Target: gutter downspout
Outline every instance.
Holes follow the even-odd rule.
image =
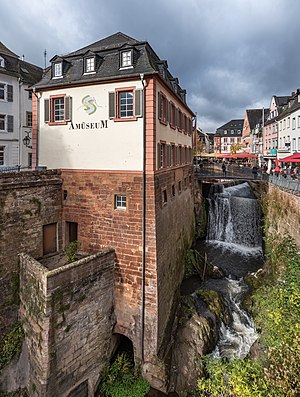
[[[18,89],[19,101],[19,112],[18,119],[19,117],[18,133],[18,139],[19,143],[18,148],[18,166],[21,167],[22,165],[22,146],[21,146],[23,142],[22,139],[23,138],[22,131],[22,116],[23,114],[21,110],[22,108],[22,97],[21,99],[22,92],[21,88],[23,84],[20,77],[18,79],[18,85],[19,91]]]
[[[141,308],[141,356],[142,364],[144,361],[144,345],[145,323],[145,268],[146,234],[146,117],[145,113],[146,107],[145,105],[146,95],[145,87],[146,89],[146,84],[144,80],[144,74],[140,74],[140,77],[143,88],[142,90],[143,94],[142,96],[143,100],[142,106],[143,114],[143,159],[142,182],[142,275]]]
[[[35,88],[33,88],[33,93],[36,98],[36,142],[35,165],[35,169],[37,169],[39,162],[39,128],[40,110],[40,95],[35,92]],[[33,129],[32,127],[32,131],[33,133]],[[33,158],[32,161],[33,163]]]

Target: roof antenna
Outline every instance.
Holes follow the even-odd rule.
[[[44,60],[45,70],[46,68],[46,62],[47,52],[45,48],[44,53]]]

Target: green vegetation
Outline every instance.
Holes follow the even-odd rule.
[[[208,263],[206,255],[205,256],[201,255],[198,251],[193,249],[189,249],[186,253],[185,260],[185,277],[188,277],[192,275],[198,275],[203,279],[208,270],[211,270],[212,266],[210,263]]]
[[[215,397],[223,396],[236,397],[295,397],[300,395],[300,327],[299,323],[300,315],[300,255],[297,247],[289,235],[283,238],[278,235],[271,235],[266,240],[266,246],[267,260],[265,268],[265,284],[257,289],[253,295],[253,312],[256,325],[261,330],[261,336],[259,342],[263,352],[257,362],[249,358],[227,361],[205,358],[204,362],[208,378],[198,380],[198,396]]]
[[[24,333],[23,328],[21,322],[17,322],[11,329],[10,331],[5,334],[2,338],[0,342],[0,371],[12,360],[15,355],[20,354],[24,337]]]
[[[231,361],[227,361],[218,359],[211,359],[208,355],[204,359],[204,363],[207,374],[210,377],[206,379],[200,379],[198,382],[198,396],[221,397],[265,397],[279,397],[280,395],[275,392],[269,391],[264,376],[263,369],[261,365],[249,359],[236,359]]]
[[[75,261],[77,253],[80,247],[80,242],[76,240],[77,241],[73,241],[66,245],[64,252],[65,256],[67,257],[68,263],[71,263]]]
[[[150,389],[150,384],[139,375],[137,373],[136,375],[133,365],[129,359],[123,352],[122,354],[118,355],[114,362],[109,366],[105,368],[103,375],[103,380],[101,386],[101,390],[105,397],[143,397],[147,394]]]

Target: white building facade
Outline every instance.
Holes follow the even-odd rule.
[[[283,158],[296,152],[300,152],[300,90],[298,89],[296,93],[293,94],[287,104],[278,118],[278,158],[279,160]]]
[[[31,168],[32,156],[32,94],[29,87],[40,79],[42,74],[42,69],[21,60],[0,42],[0,168],[11,167]]]

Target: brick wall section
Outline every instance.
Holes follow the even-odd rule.
[[[145,111],[146,119],[146,173],[154,173],[156,166],[156,96],[157,98],[156,91],[156,79],[147,79],[146,96],[146,107]]]
[[[194,235],[194,212],[193,171],[191,166],[188,165],[171,171],[157,173],[155,178],[156,192],[156,221],[157,261],[158,283],[158,347],[163,341],[168,321],[172,315],[172,307],[179,295],[180,284],[183,278],[185,266],[184,261],[185,251],[191,246]],[[163,204],[162,192],[165,188],[167,192],[167,203]],[[175,197],[172,196],[172,184],[175,188]],[[179,193],[179,181],[181,181],[182,190]],[[170,341],[165,341],[167,346]],[[167,335],[170,336],[170,329]]]
[[[46,171],[44,172],[25,172],[0,175],[0,295],[0,336],[5,332],[17,318],[18,308],[18,253],[25,252],[36,258],[41,257],[43,253],[42,238],[42,231],[43,225],[51,223],[58,223],[58,231],[61,231],[61,188],[62,182],[59,171]],[[58,233],[58,249],[61,249],[61,233]]]
[[[100,372],[109,359],[110,343],[114,319],[112,315],[113,309],[114,269],[115,253],[113,249],[107,249],[102,252],[50,271],[27,254],[20,254],[21,266],[20,273],[21,277],[20,294],[21,300],[20,317],[25,321],[24,325],[29,353],[30,371],[30,378],[28,389],[30,397],[49,397],[66,396],[83,382],[88,380],[89,388],[89,396],[93,396]]]
[[[83,250],[89,252],[95,252],[106,246],[113,246],[116,251],[115,286],[115,310],[117,321],[115,332],[123,334],[132,340],[137,358],[141,357],[140,346],[142,264],[142,174],[138,172],[128,173],[103,171],[62,171],[63,178],[63,189],[67,191],[68,196],[63,205],[63,221],[78,222],[78,238],[82,245]],[[149,176],[147,180],[147,200],[146,213],[147,217],[146,234],[146,315],[149,326],[147,340],[156,346],[156,322],[157,308],[155,236],[155,223],[154,219],[155,213],[153,177]],[[114,209],[114,200],[115,194],[127,195],[127,210]],[[153,351],[153,347],[148,349]]]

